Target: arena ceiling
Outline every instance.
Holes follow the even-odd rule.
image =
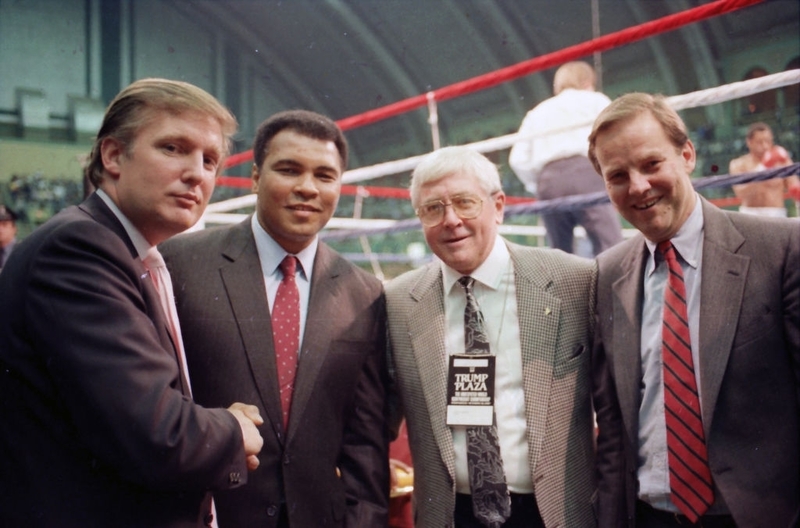
[[[181,0],[173,4],[187,17],[220,27],[228,34],[236,35],[242,54],[256,63],[271,93],[285,108],[310,108],[339,120],[589,40],[595,35],[604,35],[710,3],[697,0],[218,0]],[[656,85],[668,96],[741,79],[722,79],[724,57],[747,50],[756,35],[760,43],[797,34],[800,24],[800,3],[796,0],[770,0],[601,54],[604,90],[613,96],[613,87],[634,87],[640,78],[646,87]],[[554,68],[475,94],[443,102],[438,108],[443,144],[465,143],[515,131],[526,111],[550,94]],[[431,135],[425,108],[347,133],[358,165],[387,160],[386,143],[394,144],[393,158],[423,153],[431,149]]]

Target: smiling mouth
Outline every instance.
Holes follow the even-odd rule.
[[[650,208],[656,204],[660,199],[660,197],[655,197],[641,204],[636,204],[632,206],[634,209],[639,210],[645,210]]]
[[[200,197],[193,193],[184,193],[180,194],[174,195],[177,199],[194,204],[200,204]]]
[[[318,208],[308,205],[297,204],[299,205],[290,205],[286,207],[290,210],[297,212],[307,212],[311,213],[320,212]]]
[[[458,237],[450,238],[446,240],[445,241],[446,244],[451,244],[460,242],[467,239],[469,237],[466,235]]]

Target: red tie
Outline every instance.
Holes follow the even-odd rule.
[[[669,240],[658,244],[658,249],[663,255],[667,263],[669,272],[665,295],[662,336],[662,346],[664,386],[664,395],[671,494],[673,503],[693,523],[708,510],[714,499],[712,480],[708,459],[692,356],[683,273],[674,248]]]
[[[278,288],[272,312],[272,328],[283,416],[284,431],[287,427],[298,355],[300,326],[300,314],[299,293],[295,280],[295,275],[297,260],[294,256],[287,255],[280,264],[280,268],[283,274],[283,278]]]

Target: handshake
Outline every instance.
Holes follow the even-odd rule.
[[[257,428],[264,423],[257,406],[249,405],[237,402],[230,406],[227,410],[233,414],[239,422],[242,432],[248,470],[253,471],[259,466],[259,460],[257,456],[263,445],[263,440]]]

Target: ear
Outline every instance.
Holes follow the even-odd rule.
[[[687,140],[686,144],[682,148],[681,155],[684,160],[686,167],[687,172],[690,176],[695,168],[696,162],[696,154],[695,149],[691,140]]]
[[[100,148],[101,158],[105,171],[111,175],[114,179],[118,179],[121,172],[122,158],[125,157],[125,150],[122,144],[116,138],[106,137],[101,142]]]
[[[251,191],[256,194],[258,190],[258,185],[260,178],[260,171],[257,165],[254,163],[251,169],[252,188]]]
[[[502,224],[504,219],[504,215],[505,195],[503,191],[500,191],[495,194],[493,198],[495,210],[495,218],[498,225]]]

